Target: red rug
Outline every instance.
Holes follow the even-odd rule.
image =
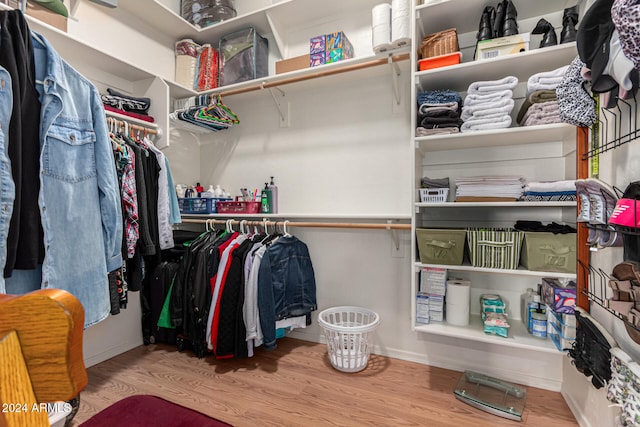
[[[232,427],[232,425],[210,417],[199,412],[152,395],[135,395],[121,400],[98,413],[88,420],[80,425],[80,427],[111,427],[119,425],[129,427],[147,427],[151,426],[158,427]]]

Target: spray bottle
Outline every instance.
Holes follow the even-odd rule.
[[[268,187],[271,191],[271,198],[272,196],[271,205],[271,213],[278,213],[278,187],[275,185],[273,176],[270,176],[271,180],[269,185]]]

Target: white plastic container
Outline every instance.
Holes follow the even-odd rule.
[[[330,360],[333,367],[340,371],[353,373],[365,369],[368,363],[371,347],[369,340],[371,333],[375,331],[380,321],[378,314],[368,309],[350,306],[343,306],[326,309],[318,314],[318,322],[324,331]]]

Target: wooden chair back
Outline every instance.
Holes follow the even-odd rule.
[[[86,385],[88,380],[82,353],[82,342],[84,319],[84,311],[79,300],[69,293],[58,289],[43,289],[19,296],[9,295],[0,295],[0,402],[2,406],[0,413],[0,427],[26,426],[24,427],[49,426],[47,413],[40,404],[49,402],[66,401],[76,397]]]

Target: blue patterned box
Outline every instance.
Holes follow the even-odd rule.
[[[343,48],[337,48],[339,49],[334,49],[326,52],[326,63],[331,63],[340,61],[345,59],[349,59],[353,57],[353,53],[347,49]]]
[[[321,35],[321,36],[312,37],[310,40],[310,48],[309,53],[312,55],[316,53],[324,53],[326,50],[326,39],[325,35]],[[312,65],[313,67],[313,62]]]
[[[319,52],[321,53],[316,53],[310,54],[310,66],[312,67],[325,64],[326,62],[325,55],[327,54],[324,52]]]
[[[353,52],[353,48],[350,42],[346,36],[342,31],[326,34],[326,46],[325,50],[330,51],[336,49],[346,49],[352,53]]]

